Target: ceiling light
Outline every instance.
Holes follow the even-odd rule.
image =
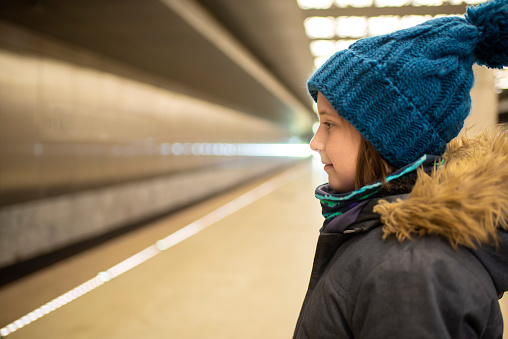
[[[302,9],[327,9],[331,7],[334,1],[335,0],[297,0],[298,6]]]
[[[449,17],[459,17],[463,18],[463,15],[453,14],[438,14],[433,17],[434,19],[438,18]]]
[[[375,0],[374,3],[376,7],[400,7],[408,5],[410,2],[410,0]]]
[[[333,38],[335,34],[334,29],[335,31],[335,22],[334,18],[330,17],[310,17],[304,20],[304,24],[306,35],[311,39],[328,39]]]
[[[315,69],[317,69],[323,65],[329,58],[330,57],[316,57],[314,60],[314,65]]]
[[[351,4],[352,7],[362,8],[369,7],[373,5],[373,0],[353,0]]]
[[[397,16],[380,16],[376,17],[372,17],[368,19],[368,27],[369,35],[373,36],[376,35],[382,35],[391,33],[395,31],[399,28],[399,24],[400,18]]]
[[[429,15],[422,16],[420,15],[408,15],[400,18],[399,25],[399,29],[404,29],[415,26],[433,18]]]
[[[502,69],[501,70],[497,69],[494,70],[495,81],[495,85],[496,89],[508,89],[508,67],[506,67]]]
[[[413,0],[412,2],[413,6],[439,6],[443,5],[443,0]]]
[[[373,0],[335,0],[335,5],[340,8],[344,8],[350,6],[350,7],[363,8],[372,6],[373,2]]]
[[[353,43],[357,41],[358,40],[338,40],[336,43],[336,50],[339,51],[349,48]]]
[[[495,83],[495,87],[498,89],[508,89],[508,77],[504,77],[496,79]]]
[[[355,38],[361,38],[367,35],[367,17],[350,16],[352,17],[337,17],[337,25],[336,32],[338,36],[344,38],[348,37]]]
[[[343,8],[348,7],[350,4],[350,0],[335,0],[335,3],[336,7]]]
[[[336,48],[335,41],[329,40],[315,40],[310,43],[310,48],[311,52],[314,57],[329,56],[333,55],[336,51]]]
[[[312,130],[315,135],[319,127],[320,123],[318,122],[314,122],[313,127],[312,125]]]

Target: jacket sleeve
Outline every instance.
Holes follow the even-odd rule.
[[[481,338],[489,331],[492,312],[496,313],[497,302],[485,287],[484,275],[478,278],[476,267],[469,267],[455,257],[468,254],[457,253],[453,256],[449,253],[414,250],[406,256],[385,260],[369,273],[359,286],[353,313],[351,327],[354,337],[359,339],[376,338]]]

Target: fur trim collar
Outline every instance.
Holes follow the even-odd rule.
[[[453,247],[462,246],[476,249],[479,245],[498,242],[497,228],[508,230],[508,133],[499,127],[493,130],[488,130],[472,138],[463,133],[449,143],[446,152],[443,156],[445,163],[439,168],[435,168],[429,175],[420,169],[415,185],[407,199],[394,202],[381,201],[373,210],[380,214],[383,224],[384,238],[394,234],[401,242],[415,235],[436,235],[446,238]]]

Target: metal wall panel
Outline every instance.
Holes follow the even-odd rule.
[[[35,121],[37,112],[37,99],[38,93],[37,74],[39,61],[35,58],[31,58],[7,51],[3,51],[0,55],[0,194],[14,190],[23,191],[29,189],[38,190],[40,178],[36,164],[39,158],[38,154],[40,149]]]
[[[115,70],[126,66],[111,66],[111,61],[102,60],[100,56],[73,49],[64,44],[24,32],[30,39],[21,40],[18,36],[0,35],[0,205],[8,204],[95,187],[234,161],[233,157],[185,154],[177,155],[167,152],[167,147],[180,142],[188,152],[189,143],[265,143],[286,141],[289,137],[285,129],[275,123],[194,97],[118,74]]]

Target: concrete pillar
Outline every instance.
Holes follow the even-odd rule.
[[[474,67],[475,79],[475,84],[471,92],[472,102],[472,110],[470,115],[465,122],[465,128],[469,128],[470,136],[481,130],[492,126],[496,124],[498,120],[498,97],[494,87],[495,78],[494,77],[493,70],[475,65]]]

